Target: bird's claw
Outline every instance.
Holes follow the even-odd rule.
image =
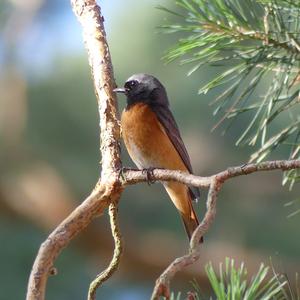
[[[124,182],[126,179],[126,174],[125,176],[126,171],[131,171],[129,170],[136,171],[138,170],[134,168],[122,167],[117,171],[119,171],[118,176],[119,181],[121,178]]]
[[[125,175],[124,174],[126,170],[126,168],[125,167],[121,167],[119,170],[118,177],[119,181],[121,179],[123,182],[125,179]]]
[[[151,167],[150,168],[146,168],[141,171],[143,172],[141,173],[146,174],[147,180],[148,185],[150,185],[154,183],[155,183],[156,179],[155,181],[153,172],[155,168]]]

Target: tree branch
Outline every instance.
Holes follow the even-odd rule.
[[[102,159],[102,169],[100,182],[90,196],[54,230],[40,248],[34,263],[29,279],[27,295],[27,300],[43,300],[45,296],[46,283],[49,273],[53,266],[54,261],[63,248],[82,230],[86,227],[97,214],[101,214],[104,210],[111,202],[117,203],[122,191],[117,171],[121,165],[119,145],[120,130],[118,121],[116,99],[113,89],[115,85],[111,60],[105,33],[101,11],[95,0],[71,0],[74,13],[80,22],[83,28],[83,36],[88,53],[89,63],[91,67],[97,100],[100,119],[100,147]]]
[[[170,296],[170,282],[177,272],[190,265],[196,262],[200,257],[201,244],[199,243],[201,238],[209,229],[215,217],[216,213],[216,204],[218,191],[220,190],[222,183],[215,178],[217,177],[213,177],[210,187],[207,200],[207,211],[202,222],[200,224],[196,229],[192,236],[190,243],[190,249],[189,253],[181,257],[175,259],[168,267],[160,276],[156,282],[152,295],[151,300],[158,300],[160,296],[162,296],[169,300]]]
[[[102,165],[101,182],[115,180],[116,172],[121,166],[119,146],[120,130],[118,119],[117,101],[116,96],[113,90],[116,86],[114,79],[113,68],[105,31],[104,26],[104,19],[101,13],[101,9],[97,4],[95,0],[71,0],[73,11],[82,26],[84,43],[88,53],[88,58],[92,73],[96,96],[97,95],[101,134],[100,139],[100,148],[102,160]]]
[[[47,280],[56,258],[62,250],[62,249],[66,247],[70,241],[88,225],[97,214],[101,214],[111,201],[110,194],[103,185],[99,185],[85,200],[82,204],[75,209],[49,236],[43,243],[40,248],[31,272],[28,285],[27,300],[33,300],[44,299]]]
[[[165,297],[166,299],[170,299],[170,282],[177,272],[197,261],[200,257],[200,248],[201,244],[199,242],[201,238],[209,229],[215,217],[216,209],[217,195],[225,181],[232,178],[243,175],[247,175],[255,172],[277,170],[287,171],[287,170],[300,168],[300,160],[279,160],[275,161],[269,161],[258,163],[247,164],[240,166],[232,167],[209,177],[204,177],[196,176],[178,171],[164,170],[159,169],[153,170],[153,172],[151,180],[158,181],[168,181],[172,180],[184,183],[188,185],[200,187],[209,187],[209,191],[207,199],[207,210],[203,220],[193,234],[190,243],[189,253],[181,257],[175,259],[161,275],[156,282],[151,299],[153,300],[157,300],[161,297]],[[125,170],[123,172],[123,180],[125,180],[124,184],[133,184],[142,181],[147,181],[147,175],[144,171]]]
[[[88,294],[88,300],[95,300],[96,298],[96,292],[99,286],[109,279],[118,268],[120,261],[122,253],[123,248],[122,239],[117,218],[117,204],[113,202],[112,202],[109,207],[109,213],[111,226],[112,234],[114,238],[115,247],[113,257],[107,269],[100,273],[96,278],[90,285],[89,291]]]
[[[207,210],[204,219],[194,233],[190,243],[190,253],[174,261],[161,276],[157,282],[153,295],[154,299],[160,296],[167,296],[169,292],[169,283],[172,277],[185,266],[189,265],[199,259],[199,240],[208,230],[214,218],[217,195],[223,183],[227,180],[238,176],[250,174],[255,172],[277,170],[287,170],[300,168],[300,160],[278,160],[276,161],[268,161],[260,163],[253,163],[229,168],[223,171],[209,177],[202,177],[184,173],[180,171],[167,170],[157,169],[153,170],[152,179],[158,181],[168,181],[172,180],[198,187],[210,187],[207,200]],[[113,201],[113,194],[118,200],[119,194],[112,192],[109,185],[101,185],[99,184],[91,195],[62,223],[57,228],[42,245],[33,268],[29,284],[27,300],[32,299],[44,299],[46,281],[54,261],[62,249],[68,244],[71,239],[88,225],[97,213],[102,213],[106,206]],[[140,182],[145,182],[148,180],[146,172],[138,170],[124,169],[122,173],[123,180],[122,187]]]
[[[212,181],[215,177],[221,182],[223,182],[234,177],[251,174],[256,172],[276,170],[281,170],[283,171],[300,168],[300,160],[275,160],[273,161],[268,161],[257,163],[253,163],[245,164],[240,166],[230,167],[225,170],[210,176],[206,177],[197,176],[179,171],[170,170],[162,169],[154,169],[152,173],[151,180],[156,181],[177,181],[183,183],[187,185],[193,186],[201,188],[206,188],[210,187]],[[123,186],[135,184],[141,182],[147,182],[148,178],[146,173],[140,170],[128,169],[124,168],[122,171]]]
[[[202,25],[205,30],[215,33],[220,34],[225,34],[234,38],[238,40],[254,40],[274,46],[276,48],[282,49],[293,54],[300,54],[299,48],[294,44],[290,44],[286,42],[281,42],[270,37],[267,33],[255,31],[238,26],[227,27],[213,22],[210,22]]]

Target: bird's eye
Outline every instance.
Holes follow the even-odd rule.
[[[135,80],[133,80],[129,82],[130,86],[132,86],[132,87],[136,85],[137,85],[138,82]]]
[[[135,80],[131,80],[131,81],[126,82],[125,87],[126,88],[130,90],[139,83]]]

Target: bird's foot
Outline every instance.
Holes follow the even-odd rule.
[[[135,168],[121,167],[119,170],[118,178],[123,180],[124,182],[126,178],[125,173],[127,171],[137,171],[137,169]]]
[[[126,168],[125,167],[121,167],[119,170],[118,178],[120,181],[120,178],[123,182],[125,179],[125,175],[124,174],[126,170]]]
[[[154,183],[155,183],[156,179],[155,181],[153,172],[155,168],[151,167],[149,168],[142,169],[142,173],[145,174],[146,174],[147,180],[148,185],[150,185]]]

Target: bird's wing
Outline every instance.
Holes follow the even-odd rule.
[[[164,128],[168,136],[181,158],[188,171],[192,174],[193,172],[189,156],[180,134],[179,129],[173,116],[168,106],[164,105],[159,105],[151,107],[156,115],[158,119]],[[190,187],[190,192],[193,199],[196,200],[200,197],[199,189]]]

